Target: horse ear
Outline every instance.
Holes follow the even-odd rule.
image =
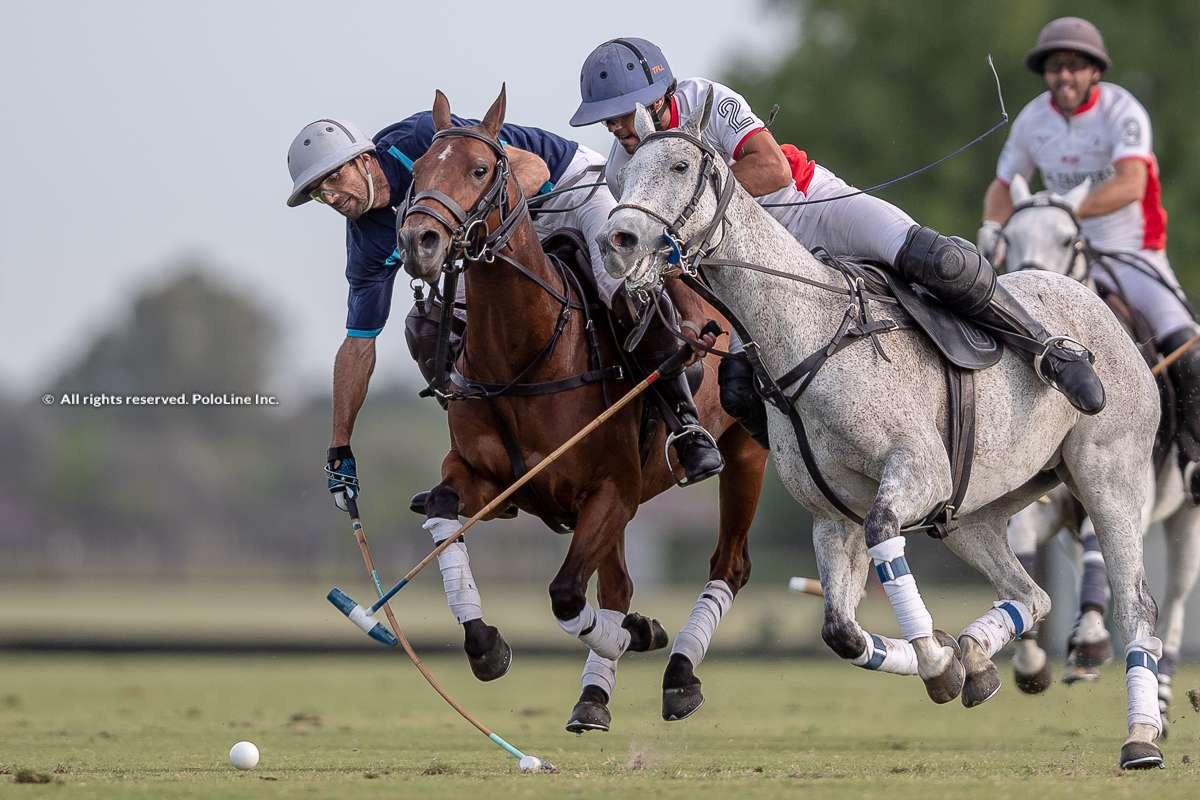
[[[1083,201],[1089,193],[1091,188],[1091,178],[1087,177],[1084,181],[1064,195],[1062,199],[1076,212]]]
[[[435,97],[432,109],[432,116],[436,132],[445,129],[451,127],[451,117],[450,104],[448,99],[440,90],[435,90]]]
[[[1021,174],[1015,174],[1009,187],[1012,203],[1016,205],[1028,200],[1031,194],[1027,181]]]
[[[502,83],[501,89],[499,95],[485,115],[481,124],[485,131],[494,138],[497,138],[504,121],[506,108],[506,85]]]
[[[714,96],[714,90],[710,83],[706,91],[699,117],[698,133],[702,133],[706,128],[710,120]]]
[[[655,127],[653,119],[647,108],[638,102],[635,107],[634,118],[635,132],[640,140],[643,140],[655,132]]]

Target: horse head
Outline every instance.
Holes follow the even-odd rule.
[[[1047,190],[1032,195],[1024,176],[1016,175],[1009,187],[1014,209],[1002,230],[1005,247],[1004,263],[1009,271],[1036,268],[1060,273],[1081,281],[1087,278],[1087,260],[1084,252],[1085,244],[1076,212],[1091,187],[1090,177],[1062,197]]]
[[[683,118],[678,129],[656,132],[650,113],[639,103],[635,113],[635,128],[641,143],[621,172],[619,202],[598,238],[606,270],[615,277],[624,278],[631,289],[643,288],[660,283],[663,274],[677,266],[681,256],[687,257],[686,245],[710,228],[718,209],[718,196],[726,181],[733,180],[724,160],[701,138],[712,112],[712,92],[710,88],[701,107]]]
[[[434,283],[445,265],[461,258],[469,261],[490,260],[494,251],[503,247],[512,228],[513,217],[523,211],[519,185],[510,179],[513,173],[505,147],[498,141],[505,114],[506,95],[504,86],[479,125],[468,127],[452,126],[450,102],[440,90],[436,92],[432,112],[436,132],[431,146],[413,165],[410,195],[397,219],[397,248],[403,256],[403,267],[412,277]],[[499,242],[495,231],[509,232]]]

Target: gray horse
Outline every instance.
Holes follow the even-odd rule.
[[[1080,540],[1084,548],[1080,614],[1069,643],[1069,660],[1065,681],[1097,677],[1096,666],[1111,656],[1111,641],[1104,623],[1107,583],[1102,555],[1092,548],[1091,522],[1065,487],[1058,487],[1039,503],[1029,506],[1009,522],[1009,542],[1019,558],[1032,560],[1035,548],[1065,527]],[[1148,502],[1143,515],[1144,530],[1154,523],[1163,522],[1167,548],[1167,589],[1162,624],[1163,656],[1159,664],[1159,701],[1165,727],[1168,707],[1172,697],[1171,684],[1181,647],[1186,601],[1200,574],[1200,509],[1188,499],[1179,467],[1177,449],[1172,444],[1155,475],[1153,465],[1147,474]],[[1023,177],[1015,177],[1009,189],[1016,212],[1002,229],[1006,250],[1005,262],[1013,269],[1035,268],[1060,272],[1095,288],[1089,277],[1088,261],[1075,212],[1090,188],[1088,180],[1062,197],[1046,191],[1033,195]],[[1019,640],[1013,663],[1017,685],[1027,691],[1041,691],[1048,687],[1049,666],[1045,652],[1028,632]]]
[[[824,640],[842,657],[872,669],[919,675],[935,702],[946,702],[961,694],[968,707],[986,701],[1000,686],[991,655],[1049,610],[1049,598],[1025,572],[1007,544],[1006,520],[1061,479],[1080,499],[1095,524],[1114,586],[1115,618],[1128,647],[1128,738],[1120,751],[1122,767],[1161,766],[1162,753],[1154,743],[1162,727],[1153,672],[1162,647],[1153,634],[1157,613],[1143,574],[1140,512],[1159,410],[1154,380],[1130,339],[1095,293],[1061,275],[1032,271],[1003,277],[1004,286],[1040,321],[1079,340],[1093,353],[1109,399],[1106,411],[1084,417],[1040,381],[1025,359],[1008,351],[995,367],[975,374],[979,425],[974,448],[974,473],[947,545],[994,584],[1000,600],[956,641],[935,629],[904,555],[904,530],[952,497],[951,465],[942,441],[948,402],[940,356],[925,338],[906,330],[886,337],[887,359],[866,343],[848,347],[829,360],[788,412],[769,407],[769,434],[778,471],[793,497],[815,515],[813,538],[825,599]],[[825,349],[848,317],[841,274],[816,259],[736,184],[726,164],[700,139],[711,112],[711,96],[675,130],[656,134],[650,115],[639,107],[635,122],[642,144],[621,174],[621,200],[601,235],[608,269],[633,291],[657,284],[684,242],[683,263],[698,251],[709,256],[699,265],[713,292],[744,322],[771,377],[781,376],[811,354]],[[872,562],[896,614],[903,639],[888,639],[865,632],[854,616]],[[805,427],[816,467],[850,513],[842,513],[808,470],[793,425],[795,413]],[[794,280],[734,266],[704,266],[709,260],[749,263],[789,274]]]

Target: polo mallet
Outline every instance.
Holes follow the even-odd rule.
[[[788,586],[788,590],[793,593],[804,594],[819,597],[823,597],[823,589],[818,579],[795,576],[789,579]]]
[[[429,684],[460,716],[506,752],[517,759],[522,772],[544,772],[557,773],[559,769],[550,762],[522,752],[486,726],[449,695],[422,662],[410,644],[385,599],[380,601],[391,630],[387,630],[382,624],[373,619],[374,607],[369,611],[358,605],[350,598],[335,587],[327,595],[330,602],[375,640],[389,646],[400,645],[414,665]],[[378,592],[382,591],[360,518],[355,498],[347,498],[347,509],[351,517],[353,532],[366,568]]]
[[[681,368],[691,353],[691,346],[685,345],[611,406],[571,437],[475,514],[454,533],[447,537],[414,567],[385,592],[381,592],[378,600],[368,609],[362,609],[336,587],[329,592],[328,599],[361,628],[374,638],[372,616],[443,551],[461,538],[477,522],[500,507],[527,483],[657,381],[666,373],[670,374]],[[720,330],[715,322],[709,321],[700,332],[718,334]],[[373,575],[379,590],[378,579]]]
[[[1197,334],[1166,356],[1152,367],[1151,371],[1153,375],[1158,376],[1200,341],[1200,334]]]

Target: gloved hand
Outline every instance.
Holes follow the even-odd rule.
[[[325,467],[328,489],[333,495],[336,506],[343,511],[348,511],[347,500],[358,496],[360,488],[356,470],[356,463],[349,444],[329,449],[327,455],[327,463]]]
[[[977,234],[977,247],[980,252],[993,266],[997,266],[997,256],[1003,256],[998,251],[1001,240],[1001,224],[994,220],[984,220]]]

